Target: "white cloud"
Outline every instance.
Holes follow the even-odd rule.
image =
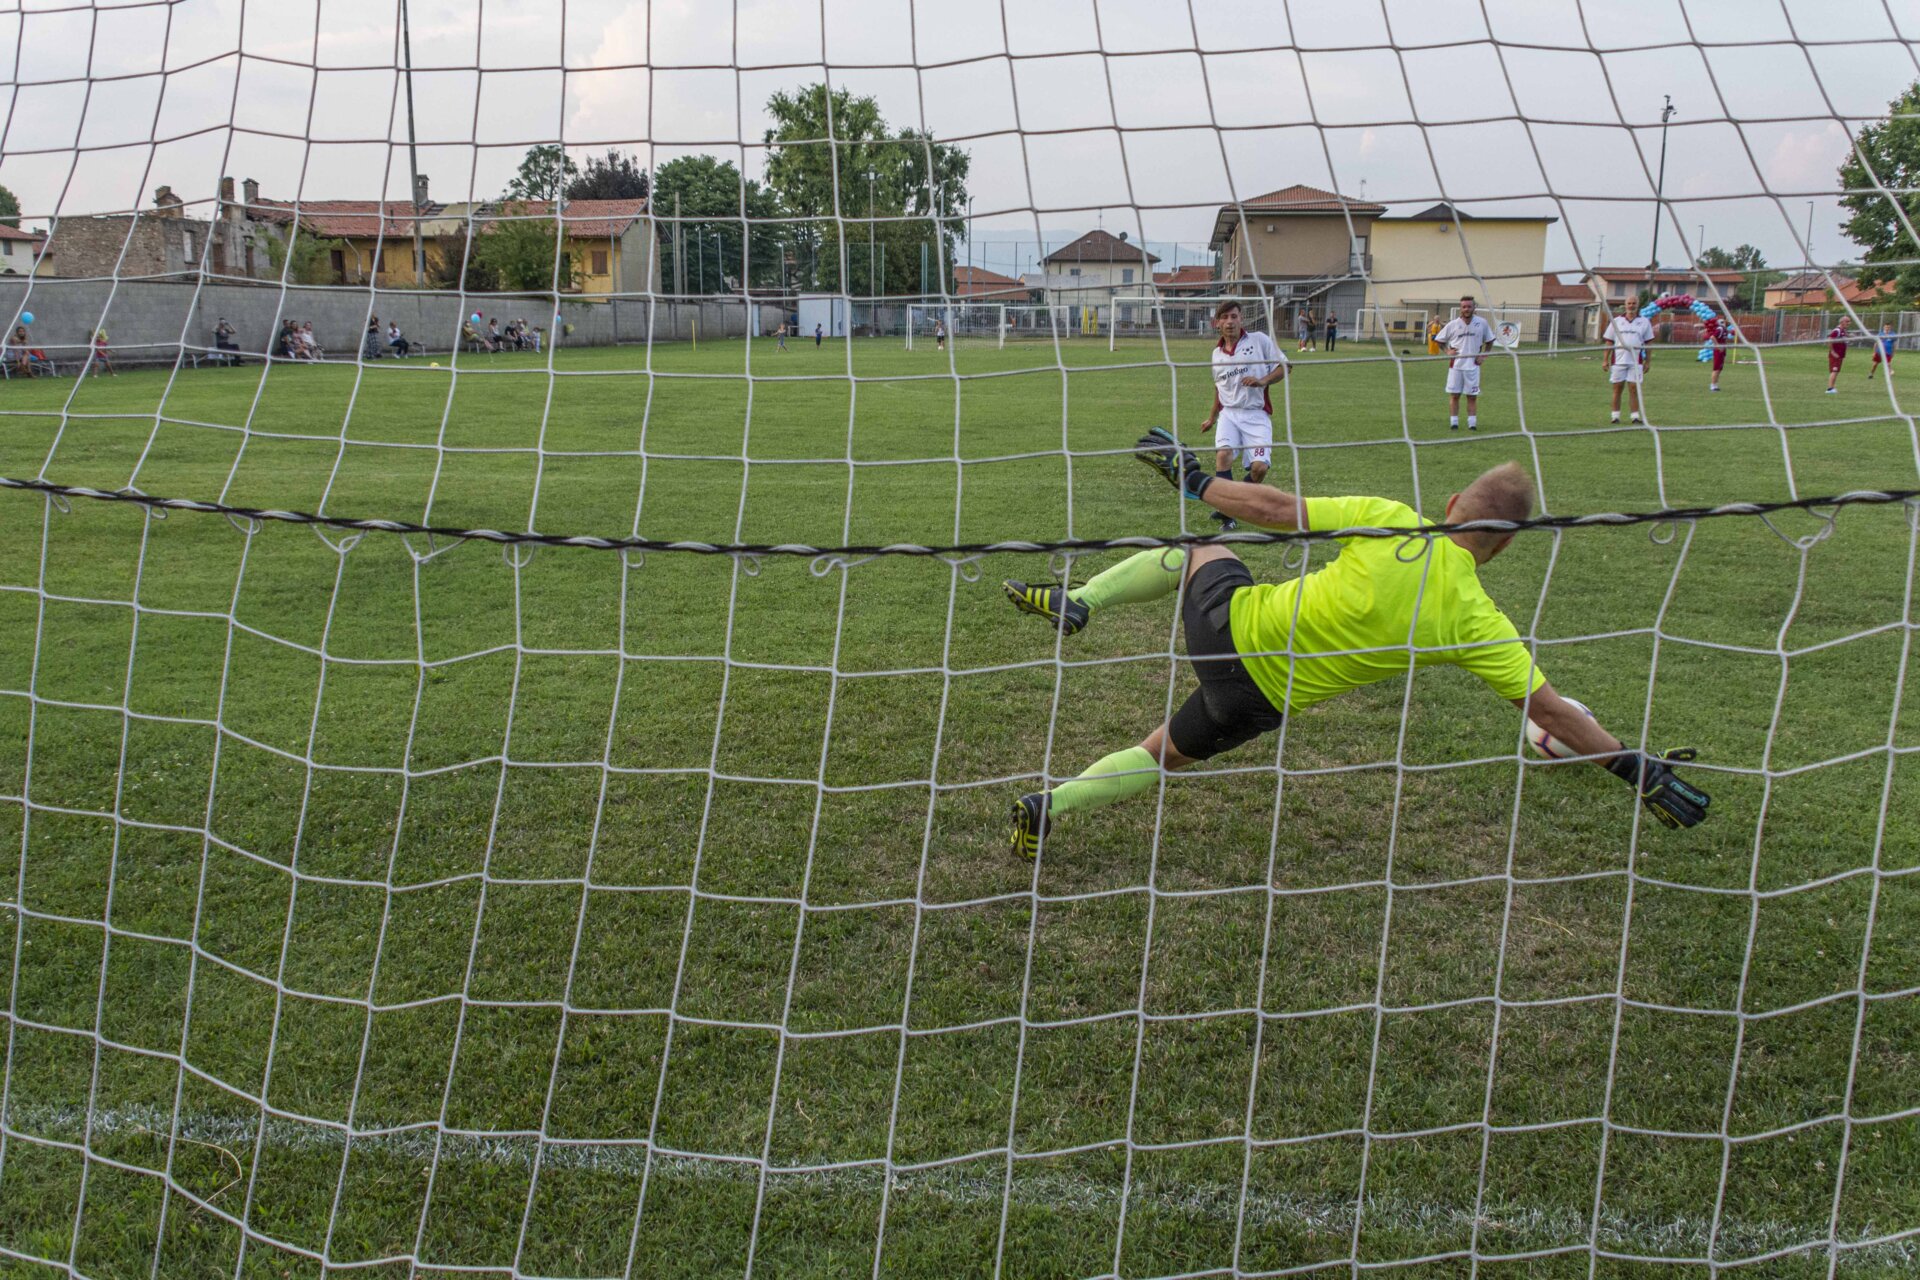
[[[1795,22],[1817,17],[1821,38],[1866,43],[1694,49],[1688,37],[1749,41],[1783,34],[1779,5],[1715,0],[1487,0],[1488,26],[1496,38],[1548,47],[1420,49],[1435,40],[1483,37],[1477,10],[1457,22],[1421,0],[1353,0],[1341,6],[1294,6],[1295,31],[1279,5],[1189,7],[1157,0],[1049,0],[983,9],[945,0],[635,0],[567,0],[566,40],[547,0],[412,0],[412,42],[423,161],[444,199],[499,190],[526,142],[560,137],[583,150],[619,146],[652,163],[692,148],[713,149],[757,174],[766,95],[822,78],[877,96],[888,119],[970,139],[976,200],[991,227],[1018,236],[1104,221],[1164,241],[1204,242],[1218,203],[1300,181],[1412,204],[1440,197],[1503,199],[1562,217],[1550,253],[1570,260],[1574,233],[1589,254],[1605,233],[1609,257],[1645,255],[1653,221],[1649,187],[1661,95],[1671,90],[1682,113],[1670,138],[1670,221],[1714,243],[1755,242],[1780,261],[1797,259],[1808,199],[1813,199],[1816,248],[1839,255],[1834,171],[1848,143],[1828,109],[1874,115],[1918,73],[1915,47],[1890,41],[1879,0],[1790,0]],[[96,97],[81,120],[82,89],[15,88],[0,173],[31,213],[125,208],[164,182],[204,200],[223,169],[279,193],[361,197],[404,190],[404,127],[391,71],[322,74],[310,127],[311,67],[391,66],[397,51],[392,9],[274,0],[271,9],[237,0],[174,6],[165,65],[209,64],[169,78],[156,118],[151,83],[106,80],[160,67],[159,8],[99,12],[105,43],[82,39],[94,15],[0,14],[0,53],[20,33],[22,82],[93,73]],[[1447,127],[1452,119],[1511,114],[1515,97],[1533,122]],[[1598,49],[1675,39],[1671,50],[1601,53]],[[210,127],[211,134],[154,148],[146,139]],[[1898,0],[1902,19],[1920,39],[1920,4]],[[1035,214],[1034,207],[1105,207],[1105,214]],[[1187,45],[1207,52],[1099,59]],[[230,55],[245,44],[236,105]],[[1723,113],[1739,126],[1694,124]]]

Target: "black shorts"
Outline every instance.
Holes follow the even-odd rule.
[[[1237,590],[1254,585],[1250,572],[1240,560],[1224,558],[1203,564],[1188,581],[1182,612],[1188,652],[1200,685],[1172,715],[1168,725],[1170,743],[1180,754],[1194,760],[1206,760],[1280,727],[1285,718],[1248,675],[1233,642],[1230,624],[1231,599]]]

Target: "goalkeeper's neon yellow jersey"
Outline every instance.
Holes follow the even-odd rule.
[[[1275,707],[1299,709],[1355,688],[1406,673],[1410,667],[1449,663],[1466,668],[1507,700],[1526,696],[1546,682],[1512,623],[1481,588],[1472,553],[1447,537],[1424,539],[1341,538],[1339,556],[1308,575],[1235,592],[1230,609],[1231,634],[1247,671]],[[1430,524],[1404,503],[1376,497],[1307,498],[1306,527],[1322,531],[1348,527],[1413,527]]]

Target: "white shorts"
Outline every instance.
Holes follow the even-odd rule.
[[[1477,364],[1471,364],[1466,367],[1450,367],[1447,378],[1446,390],[1449,395],[1461,395],[1476,396],[1480,395],[1481,367]]]
[[[1236,449],[1244,465],[1270,465],[1273,432],[1271,416],[1258,409],[1223,409],[1218,414],[1215,430],[1215,449]]]
[[[1615,363],[1611,368],[1609,374],[1609,383],[1623,383],[1642,384],[1644,376],[1644,366],[1636,360],[1630,363]]]

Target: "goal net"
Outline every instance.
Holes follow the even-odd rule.
[[[1907,179],[1920,35],[1906,6],[1656,0],[1634,5],[806,5],[81,3],[0,12],[8,110],[0,130],[0,964],[0,1274],[41,1277],[1359,1276],[1910,1276],[1920,1269],[1919,436],[1906,394],[1916,259]],[[1677,774],[1712,797],[1705,822],[1671,831],[1605,768],[1536,751],[1520,706],[1536,669],[1634,752],[1698,751]],[[1133,457],[1141,433],[1164,428],[1215,472],[1214,396],[1271,402],[1271,468],[1230,530]],[[1534,481],[1532,517],[1458,529],[1450,497],[1508,461]],[[1424,341],[1466,293],[1525,332],[1451,368]],[[1214,325],[1226,298],[1289,359],[1262,392]],[[1024,615],[1001,585],[1095,582],[1064,629]],[[1181,770],[1133,749],[1174,716],[1173,748],[1239,741]],[[1050,789],[1054,816],[1031,861],[1013,814]],[[1719,369],[1685,297],[1735,317]],[[1475,678],[1485,647],[1527,655],[1519,687]],[[1257,587],[1216,566],[1180,589],[1200,544],[1229,546]],[[1456,626],[1482,590],[1491,603],[1460,646],[1388,617]],[[1237,682],[1199,688],[1189,654],[1236,657]],[[1388,677],[1316,700],[1314,671]],[[1848,316],[1849,343],[1786,321]]]

